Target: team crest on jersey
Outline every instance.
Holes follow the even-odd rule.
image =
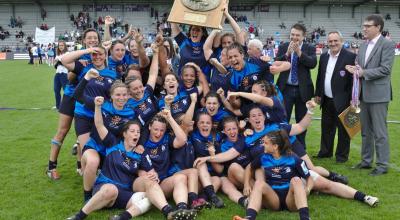
[[[139,106],[138,106],[141,111],[145,111],[146,109],[146,103],[142,102],[144,103],[139,104]]]
[[[111,79],[107,79],[107,82],[110,84],[114,83],[113,82],[113,80]]]
[[[271,169],[274,173],[279,173],[281,169],[281,167],[275,167]]]
[[[255,81],[258,79],[257,75],[253,75],[252,79]]]
[[[96,81],[101,82],[104,80],[104,77],[100,76],[99,75],[96,79]]]
[[[121,65],[117,65],[115,71],[118,73],[124,73],[126,70],[126,64],[119,64]]]
[[[114,126],[119,124],[121,120],[121,117],[119,116],[113,116],[111,119],[111,124],[114,125]]]
[[[152,101],[151,98],[148,98],[147,100],[151,105]]]
[[[285,173],[290,173],[291,172],[291,168],[290,167],[286,167],[285,169]]]
[[[155,148],[151,150],[150,153],[153,157],[154,156],[157,155],[158,151],[158,148]]]
[[[173,103],[171,106],[173,110],[178,110],[179,107],[178,103]]]
[[[161,147],[161,151],[165,151],[166,147],[165,149],[165,145],[162,145]]]
[[[185,106],[187,103],[187,101],[186,100],[182,100],[182,102]]]
[[[249,79],[247,76],[243,78],[242,83],[243,86],[246,87],[249,85]]]

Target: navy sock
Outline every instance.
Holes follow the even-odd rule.
[[[300,220],[309,220],[309,211],[308,207],[302,207],[304,208],[300,208],[299,211]]]
[[[205,187],[204,190],[205,193],[209,199],[214,195],[215,195],[215,191],[214,190],[213,185],[209,185]]]
[[[84,192],[84,198],[85,204],[88,200],[89,201],[92,196],[92,190],[86,191],[85,189]]]
[[[246,210],[246,218],[249,220],[255,220],[257,215],[257,211],[253,209],[249,208]]]
[[[161,210],[164,216],[168,216],[168,212],[169,213],[173,210],[171,206],[168,204],[161,209]]]
[[[77,168],[80,169],[81,169],[81,161],[77,161]]]
[[[125,211],[120,214],[120,219],[123,220],[128,220],[132,218],[131,214],[127,211]]]
[[[363,193],[359,191],[357,191],[354,196],[354,199],[359,201],[363,202],[366,195]]]
[[[198,195],[197,194],[193,192],[189,192],[188,195],[188,204],[192,204],[192,202],[198,198]]]
[[[240,205],[243,207],[245,207],[245,202],[247,198],[247,196],[242,196],[244,197],[239,198],[238,203]]]
[[[54,162],[49,160],[48,169],[49,170],[51,170],[56,169],[57,165],[57,160],[55,161]]]
[[[77,220],[82,220],[86,218],[87,216],[87,214],[82,211],[82,208],[79,212],[79,213],[76,214],[76,216]]]
[[[187,209],[187,204],[183,202],[181,202],[177,204],[177,208],[180,209]]]

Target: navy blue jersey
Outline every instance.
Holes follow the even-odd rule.
[[[174,117],[178,114],[182,113],[186,113],[191,103],[191,100],[189,95],[185,92],[177,92],[179,93],[175,96],[170,108],[172,116]],[[159,101],[158,104],[159,109],[161,110],[165,108],[165,102],[164,100],[165,96],[162,96]]]
[[[109,132],[106,137],[103,141],[103,144],[107,147],[106,156],[100,173],[96,180],[95,184],[111,183],[126,189],[131,190],[133,183],[138,176],[138,170],[150,171],[152,167],[151,161],[148,155],[144,154],[139,154],[133,151],[126,151],[123,141],[119,141],[116,137]]]
[[[191,41],[191,39],[186,36],[181,31],[175,38],[175,40],[179,46],[180,50],[180,59],[178,75],[180,76],[181,74],[181,70],[184,65],[189,62],[192,62],[196,64],[201,68],[203,73],[205,74],[207,78],[209,78],[211,67],[209,63],[206,60],[204,56],[204,52],[203,47],[205,41],[203,40],[199,42],[196,43]]]
[[[240,165],[244,168],[251,162],[251,158],[249,154],[249,149],[247,149],[245,143],[245,139],[244,137],[240,135],[235,143],[227,139],[229,138],[225,138],[222,140],[221,147],[221,151],[222,153],[227,151],[233,148],[239,153],[240,153],[239,156],[230,161],[226,162],[225,165],[229,165],[234,162],[239,164]]]
[[[272,107],[266,106],[261,104],[253,103],[249,105],[242,105],[240,109],[241,113],[246,117],[248,117],[249,113],[249,112],[253,107],[255,105],[261,108],[262,112],[265,114],[267,123],[277,123],[286,122],[286,111],[282,103],[278,97],[276,96],[272,96],[274,97],[270,97],[273,101],[273,105]]]
[[[179,93],[185,93],[189,95],[193,93],[196,93],[198,96],[198,98],[200,94],[199,93],[198,87],[195,84],[194,86],[190,88],[186,88],[182,82],[180,82],[179,85],[178,89]]]
[[[305,162],[294,155],[290,155],[282,156],[278,159],[276,159],[270,154],[266,154],[264,153],[254,160],[252,161],[251,165],[253,169],[262,168],[264,169],[265,177],[265,181],[275,190],[285,190],[289,189],[291,179],[297,176],[306,179],[310,176],[309,170],[307,167]]]
[[[84,106],[86,104],[93,105],[95,96],[103,96],[106,100],[110,99],[109,91],[115,79],[119,78],[117,73],[106,68],[101,70],[97,70],[99,73],[100,77],[88,81],[85,87],[83,95],[83,99],[85,100],[85,104],[78,102],[76,102],[75,109],[75,114],[89,118],[93,118],[95,112]],[[90,69],[95,67],[91,63],[84,68],[79,62],[75,64],[75,68],[74,72],[79,74],[80,78],[86,74]]]
[[[170,156],[171,160],[171,164],[172,166],[176,166],[181,170],[192,168],[193,168],[193,164],[195,159],[195,154],[194,147],[190,138],[189,137],[185,145],[179,148],[172,148],[171,154]]]
[[[130,53],[129,51],[126,51],[123,59],[124,63],[126,63],[128,66],[132,64],[139,64],[139,60],[138,58],[134,58]]]
[[[136,118],[135,112],[130,108],[126,104],[122,110],[115,109],[112,103],[107,100],[102,106],[102,113],[103,121],[104,125],[110,133],[119,138],[122,128],[127,122]],[[93,128],[90,134],[90,138],[88,142],[87,142],[85,146],[94,149],[99,153],[104,156],[106,152],[106,149],[101,140],[98,134],[96,127]]]
[[[264,62],[258,59],[250,59],[246,61],[242,70],[238,71],[232,68],[232,74],[230,82],[231,90],[236,91],[251,92],[252,85],[256,82],[261,80],[265,80],[273,84],[274,76],[270,73],[269,69],[270,65],[268,62]]]
[[[201,157],[210,156],[208,149],[209,144],[213,144],[215,149],[215,154],[217,154],[221,152],[220,144],[221,140],[221,138],[219,134],[218,133],[214,136],[210,134],[208,137],[203,137],[198,130],[196,130],[192,133],[191,137],[195,152],[195,154],[196,158]],[[213,168],[210,163],[207,162],[208,171],[211,173],[216,174],[216,172]]]
[[[120,61],[114,61],[112,57],[110,55],[108,58],[108,69],[114,71],[120,75],[122,75],[126,72],[128,65],[125,61],[124,59]]]
[[[215,92],[220,88],[222,88],[225,92],[226,94],[230,87],[231,86],[229,86],[232,74],[231,71],[232,71],[231,68],[227,68],[228,72],[229,73],[224,74],[220,72],[219,72],[217,68],[213,67],[211,71],[210,82],[211,87],[210,89]]]
[[[155,99],[154,98],[154,92],[152,87],[148,85],[146,85],[144,90],[144,94],[141,100],[136,100],[132,98],[129,99],[127,105],[133,109],[138,117],[138,118],[142,124],[143,125],[144,125],[159,111],[158,109],[158,105]]]
[[[148,154],[152,162],[153,166],[155,170],[158,174],[160,180],[162,180],[168,177],[168,170],[170,166],[170,146],[172,149],[173,145],[173,139],[169,134],[165,134],[163,138],[158,142],[154,142],[149,139],[144,143],[145,153],[146,154]]]

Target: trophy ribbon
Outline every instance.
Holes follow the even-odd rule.
[[[361,110],[359,106],[360,104],[359,96],[360,88],[360,78],[359,80],[360,73],[359,75],[360,66],[359,66],[356,61],[356,71],[353,75],[353,79],[352,96],[351,105],[355,112],[356,113],[360,113]]]

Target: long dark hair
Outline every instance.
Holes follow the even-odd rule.
[[[271,144],[275,144],[278,145],[278,149],[280,154],[282,155],[286,155],[291,154],[291,146],[287,132],[285,130],[281,129],[281,130],[271,132],[266,135],[266,137],[268,137],[271,142]]]
[[[61,40],[59,40],[58,43],[58,45],[56,53],[57,56],[64,54],[69,50],[67,49],[68,47],[65,41]],[[59,48],[60,43],[63,43],[64,45],[64,50],[61,51]]]

